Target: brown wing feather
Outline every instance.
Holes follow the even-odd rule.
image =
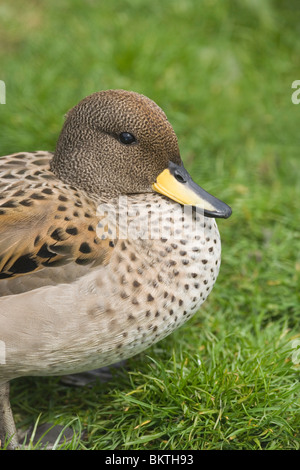
[[[57,179],[49,169],[49,161],[53,154],[45,152],[37,152],[33,154],[15,154],[0,158],[0,279],[11,278],[33,272],[43,268],[61,265],[73,261],[79,264],[104,264],[108,262],[113,249],[113,243],[108,239],[102,240],[97,237],[96,230],[99,219],[96,215],[96,204],[83,193]]]

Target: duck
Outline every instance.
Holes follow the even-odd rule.
[[[17,448],[19,444],[9,397],[9,384],[15,378],[27,376],[55,376],[76,373],[106,366],[136,355],[178,328],[196,313],[211,291],[219,273],[221,254],[221,244],[216,219],[230,217],[232,210],[228,205],[207,192],[192,179],[182,162],[177,137],[163,110],[150,98],[132,91],[122,90],[105,90],[96,92],[84,98],[67,113],[54,151],[20,152],[0,157],[0,440],[9,439],[9,449]]]

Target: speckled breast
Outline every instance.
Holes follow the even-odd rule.
[[[99,279],[98,290],[107,289],[107,297],[103,304],[96,301],[91,307],[90,314],[100,317],[102,311],[108,312],[101,328],[105,338],[109,338],[109,342],[103,341],[99,353],[104,355],[107,363],[134,355],[166,336],[185,322],[196,312],[212,290],[219,271],[221,254],[221,246],[219,232],[215,220],[204,216],[190,207],[177,204],[164,197],[149,194],[141,204],[138,197],[128,198],[130,208],[125,219],[119,221],[120,232],[127,230],[127,238],[119,238],[113,255],[110,261],[109,279]],[[128,208],[121,205],[118,213],[124,213]]]

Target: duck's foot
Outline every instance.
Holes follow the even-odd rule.
[[[7,441],[6,448],[12,450],[17,448],[28,447],[29,444],[43,448],[50,449],[69,443],[74,438],[74,431],[70,428],[64,428],[63,426],[46,423],[35,428],[33,427],[26,432],[22,431],[17,432],[15,426],[9,400],[9,383],[0,384],[0,447]],[[115,368],[120,368],[125,366],[126,361],[121,361],[113,365],[82,373],[66,375],[62,377],[61,382],[67,385],[80,387],[84,386],[91,385],[97,381],[104,383],[112,379],[113,375],[111,370]],[[8,441],[7,436],[11,436]]]
[[[38,447],[39,449],[48,450],[60,447],[67,444],[71,442],[74,436],[74,432],[72,428],[60,425],[56,425],[45,423],[36,427],[32,427],[26,431],[18,431],[18,436],[20,444],[19,447],[20,448]]]
[[[110,366],[97,369],[81,373],[75,374],[66,375],[61,378],[61,382],[67,385],[76,386],[80,387],[88,385],[93,385],[94,382],[99,381],[102,383],[104,383],[112,379],[113,375],[111,371],[112,369],[124,367],[127,361],[121,361],[117,363]]]
[[[18,447],[18,439],[12,412],[10,405],[9,394],[9,382],[0,385],[0,447],[4,446],[9,450],[13,450]],[[5,446],[5,441],[7,443]]]

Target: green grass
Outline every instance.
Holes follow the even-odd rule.
[[[26,427],[38,420],[73,424],[78,434],[68,448],[89,449],[299,449],[299,371],[300,355],[295,348],[299,345],[300,301],[299,296],[300,262],[299,204],[300,198],[299,157],[299,129],[300,107],[291,103],[292,81],[299,79],[300,29],[300,9],[297,1],[282,1],[152,0],[117,1],[112,2],[52,0],[22,2],[3,0],[0,6],[0,78],[6,82],[6,105],[0,105],[0,155],[25,150],[53,150],[66,111],[86,95],[98,90],[110,88],[131,89],[148,95],[165,110],[178,135],[183,160],[196,181],[233,207],[232,218],[218,223],[223,245],[222,265],[218,280],[209,298],[193,319],[169,337],[128,362],[127,371],[118,371],[111,382],[89,388],[73,388],[62,385],[57,378],[34,378],[19,379],[12,383],[12,403],[18,427]],[[80,440],[80,429],[86,432]]]

